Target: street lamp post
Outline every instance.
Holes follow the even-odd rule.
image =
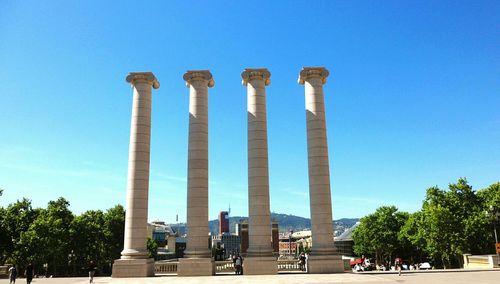
[[[498,261],[500,262],[500,252],[497,248],[498,242],[498,238],[497,234],[496,225],[498,218],[498,213],[496,212],[496,208],[492,205],[489,206],[489,212],[487,213],[491,214],[493,223],[495,240],[495,247],[496,253],[498,257]]]
[[[496,212],[494,207],[492,206],[494,205],[490,205],[490,212],[491,212],[493,216],[494,234],[495,238],[495,242],[498,243],[496,227],[497,216],[497,212]]]

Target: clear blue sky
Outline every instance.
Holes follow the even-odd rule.
[[[500,180],[500,1],[472,1],[261,1],[120,1],[0,1],[0,187],[5,189],[0,207],[23,197],[31,198],[35,206],[45,206],[48,201],[63,196],[71,202],[71,209],[77,213],[91,209],[106,209],[125,200],[132,91],[124,79],[129,71],[153,71],[161,83],[160,89],[154,91],[153,98],[150,198],[150,220],[185,220],[188,122],[188,91],[181,76],[188,69],[210,69],[217,84],[209,91],[210,218],[231,204],[232,215],[247,215],[246,89],[241,85],[241,70],[251,67],[266,67],[272,72],[271,83],[267,90],[271,207],[272,211],[309,217],[304,87],[296,83],[301,66],[326,66],[331,74],[325,88],[334,218],[363,216],[381,205],[392,204],[406,211],[419,210],[426,188],[435,185],[443,187],[465,176],[477,190]]]

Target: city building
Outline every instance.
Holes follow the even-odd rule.
[[[175,248],[175,254],[176,258],[183,258],[184,256],[184,252],[186,248],[186,237],[176,237]]]
[[[175,233],[169,225],[162,221],[156,221],[147,224],[147,237],[153,239],[157,243],[158,247],[157,253],[156,260],[170,259],[175,257],[175,244],[171,245],[171,250],[168,249],[168,240],[170,240],[172,244],[175,239]]]
[[[229,213],[226,211],[221,211],[219,214],[219,234],[229,233]]]
[[[229,258],[235,255],[239,255],[241,252],[241,240],[240,236],[228,233],[225,233],[221,235],[212,236],[211,241],[211,247],[213,252],[220,251],[222,252],[221,256],[224,260]]]
[[[162,221],[155,221],[147,224],[147,237],[152,239],[156,241],[159,246],[165,246],[167,241],[168,236],[173,235],[175,234],[171,227],[169,225]]]
[[[354,229],[361,223],[359,222],[358,222],[350,228],[345,231],[339,236],[334,238],[335,241],[334,244],[336,248],[338,253],[344,256],[352,256],[354,255],[353,251],[353,247],[354,243],[352,236]]]
[[[275,255],[279,254],[279,225],[277,221],[273,219],[272,224],[272,242],[273,252]]]
[[[224,249],[224,255],[225,259],[229,258],[231,256],[240,254],[240,246],[241,240],[240,236],[235,235],[227,233],[221,235],[221,243]]]
[[[310,230],[302,230],[304,231],[293,232],[292,234],[288,233],[280,235],[279,250],[279,256],[295,255],[300,247],[304,249],[311,249],[313,246]],[[334,245],[336,250],[338,254],[345,256],[353,256],[353,244],[354,244],[352,236],[354,229],[360,224],[358,222],[350,228],[346,230],[339,236],[334,238]]]
[[[242,254],[246,254],[249,245],[248,228],[248,223],[245,219],[244,221],[240,221],[240,223],[236,224],[236,230],[235,230],[238,236],[240,236],[240,243],[241,241],[240,251]]]
[[[279,251],[278,252],[280,256],[295,256],[297,252],[297,239],[293,237],[293,232],[289,232],[287,233],[280,234],[279,239],[279,248],[278,246]]]

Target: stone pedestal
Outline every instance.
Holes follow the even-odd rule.
[[[272,256],[265,256],[261,257],[257,256],[249,257],[244,259],[243,266],[243,275],[272,275],[278,273],[276,257]]]
[[[154,259],[149,258],[147,259],[118,259],[114,261],[112,271],[112,278],[137,277],[151,277],[155,275],[154,270]]]
[[[210,258],[183,258],[179,260],[177,267],[177,276],[208,276],[215,275],[215,262]]]
[[[270,209],[268,155],[266,96],[265,87],[270,84],[270,72],[264,68],[258,69],[245,69],[241,75],[243,85],[247,87],[248,138],[248,191],[249,213],[249,225],[248,229],[249,237],[249,245],[244,265],[244,273],[252,275],[267,274],[277,274],[277,263],[275,257],[273,257]]]
[[[129,152],[128,173],[124,241],[124,248],[121,254],[121,259],[115,261],[112,273],[112,277],[139,277],[154,276],[154,265],[153,260],[148,258],[148,254],[146,246],[147,238],[148,200],[150,159],[151,110],[152,100],[152,88],[159,89],[159,83],[152,72],[131,72],[125,79],[133,86],[133,100]]]
[[[310,255],[308,259],[308,264],[307,262],[308,267],[307,269],[308,273],[316,274],[327,273],[340,273],[344,272],[344,266],[342,258],[340,255],[318,255],[316,256]]]

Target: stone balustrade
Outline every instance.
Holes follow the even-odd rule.
[[[235,272],[235,268],[234,264],[232,260],[228,260],[226,261],[215,261],[215,267],[216,273],[233,273]]]
[[[498,255],[477,255],[465,254],[463,255],[464,261],[464,268],[467,269],[488,268],[496,268],[500,267]]]
[[[284,272],[301,271],[298,260],[296,259],[292,260],[278,260],[277,262],[278,272]]]
[[[157,261],[159,262],[155,262],[154,271],[155,271],[155,275],[170,274],[177,274],[177,266],[178,262],[174,261],[176,262],[168,261],[170,262],[161,261]]]
[[[157,261],[155,263],[154,270],[156,275],[177,274],[177,269],[178,261]],[[297,260],[277,260],[277,264],[278,272],[300,272],[301,270]],[[226,261],[215,261],[215,273],[234,273],[235,269],[233,261],[228,260]]]

